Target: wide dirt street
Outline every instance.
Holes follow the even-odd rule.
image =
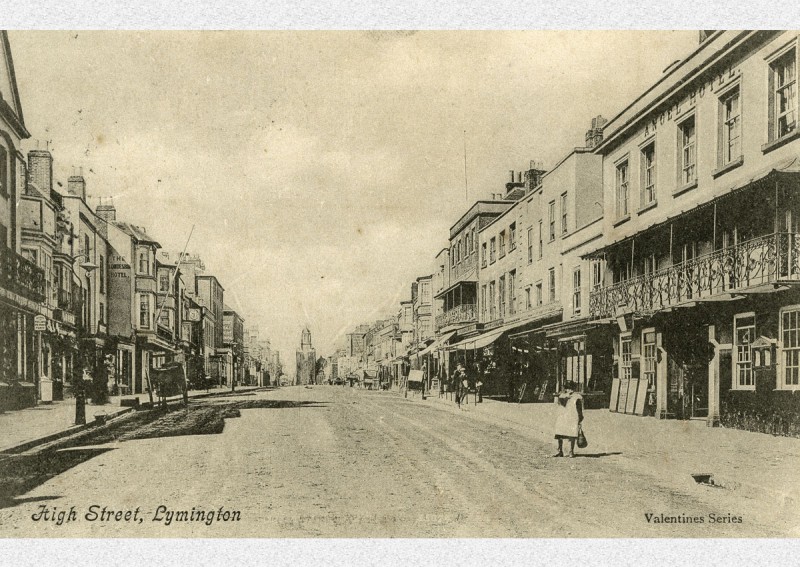
[[[238,418],[227,419],[223,433],[113,442],[86,460],[16,499],[14,504],[0,510],[0,535],[20,537],[179,537],[516,537],[561,536],[697,537],[790,535],[799,523],[793,510],[778,512],[768,503],[754,501],[746,492],[699,485],[675,478],[669,469],[627,452],[589,448],[576,459],[551,458],[555,448],[524,428],[480,414],[481,405],[465,412],[442,400],[405,399],[396,393],[316,385],[312,388],[292,387],[240,397],[246,400],[286,400],[315,403],[300,406],[245,409]],[[135,520],[88,521],[91,504],[114,511],[139,510]],[[177,521],[171,512],[224,510],[210,526],[200,521]],[[76,520],[61,523],[34,518],[40,510],[68,511],[74,506]],[[646,514],[705,518],[703,524],[647,522]],[[711,523],[709,515],[742,517],[742,523]]]

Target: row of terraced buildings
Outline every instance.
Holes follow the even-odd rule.
[[[798,435],[800,374],[800,138],[797,84],[798,32],[781,31],[710,31],[700,31],[698,46],[684,58],[669,65],[658,80],[611,119],[593,118],[583,141],[547,171],[533,162],[524,172],[512,172],[500,195],[473,203],[450,228],[448,246],[437,252],[431,272],[414,282],[411,300],[403,303],[394,323],[394,348],[371,363],[386,367],[386,380],[399,381],[408,368],[422,369],[429,389],[446,391],[456,362],[465,363],[472,382],[482,381],[486,395],[513,401],[549,401],[568,382],[575,382],[591,407],[606,407],[615,412],[660,418],[703,419],[710,426],[722,425],[788,435]],[[431,285],[427,306],[421,292],[423,282]]]

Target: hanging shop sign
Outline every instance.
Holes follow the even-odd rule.
[[[43,315],[36,315],[34,318],[34,332],[42,332],[47,330],[47,318]]]

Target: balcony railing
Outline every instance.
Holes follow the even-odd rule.
[[[590,314],[596,317],[607,317],[631,312],[642,313],[651,312],[685,302],[704,299],[764,284],[778,283],[784,281],[800,281],[800,233],[775,233],[752,239],[743,243],[668,267],[650,274],[634,277],[590,293]]]
[[[45,279],[43,270],[30,261],[4,246],[0,246],[0,284],[4,288],[38,303],[44,301],[45,295]]]
[[[458,306],[457,306],[436,317],[436,322],[437,328],[441,328],[456,324],[475,322],[477,319],[477,304],[463,304]]]

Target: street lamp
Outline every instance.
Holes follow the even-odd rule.
[[[75,376],[75,369],[73,366],[73,374],[74,378],[73,383],[76,404],[75,411],[75,425],[82,425],[86,423],[85,409],[86,395],[82,374],[80,377]],[[79,360],[87,359],[88,355],[85,346],[85,338],[83,334],[84,325],[78,325],[78,331],[77,335],[79,350]],[[71,257],[72,263],[83,257],[85,261],[80,265],[88,274],[99,267],[97,265],[89,261],[89,255],[86,253]],[[73,265],[72,270],[74,275],[78,276]],[[87,319],[86,323],[88,326],[89,322]]]

